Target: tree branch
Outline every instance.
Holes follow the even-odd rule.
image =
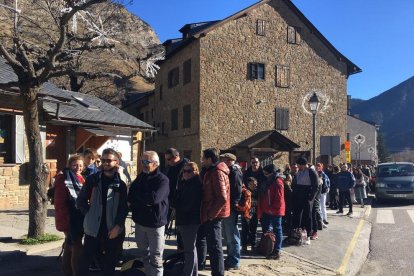
[[[22,71],[23,67],[22,64],[19,62],[13,57],[12,56],[2,44],[0,44],[0,52],[1,54],[7,61],[12,67],[21,69]]]
[[[18,82],[10,82],[6,83],[0,83],[0,89],[2,90],[11,91],[15,91],[19,84]]]
[[[50,73],[48,77],[53,78],[71,75],[72,76],[83,77],[87,79],[109,78],[118,79],[122,79],[123,77],[117,74],[113,73],[97,72],[98,73],[80,72],[75,71],[72,69],[65,69],[67,70],[62,70]]]

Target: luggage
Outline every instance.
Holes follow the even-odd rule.
[[[307,240],[307,233],[305,229],[297,228],[296,229],[292,229],[292,230],[289,236],[287,237],[286,242],[290,245],[297,245],[295,246],[305,245],[305,244]]]
[[[276,240],[276,237],[274,233],[272,232],[266,232],[268,233],[264,233],[261,238],[257,248],[257,252],[262,255],[267,257],[268,256],[273,252]]]
[[[185,260],[183,251],[179,253],[176,253],[169,256],[165,258],[163,266],[164,268],[163,276],[176,276],[181,275],[184,267],[184,262]]]

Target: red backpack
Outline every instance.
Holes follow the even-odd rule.
[[[268,256],[273,252],[276,240],[276,237],[274,233],[272,232],[267,232],[263,234],[261,238],[257,249],[258,253],[262,255],[267,257]]]

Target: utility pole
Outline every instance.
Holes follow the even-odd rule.
[[[9,10],[13,12],[13,19],[14,31],[16,34],[17,30],[18,14],[21,13],[21,10],[18,9],[18,0],[15,0],[14,7],[12,7],[2,4],[0,4],[0,7],[2,7]]]

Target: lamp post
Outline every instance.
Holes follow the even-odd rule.
[[[312,162],[315,166],[316,162],[316,146],[315,148],[316,142],[316,115],[319,105],[319,100],[315,91],[311,97],[310,96],[309,103],[310,109],[312,113],[313,119],[312,139],[313,146],[312,151]]]

